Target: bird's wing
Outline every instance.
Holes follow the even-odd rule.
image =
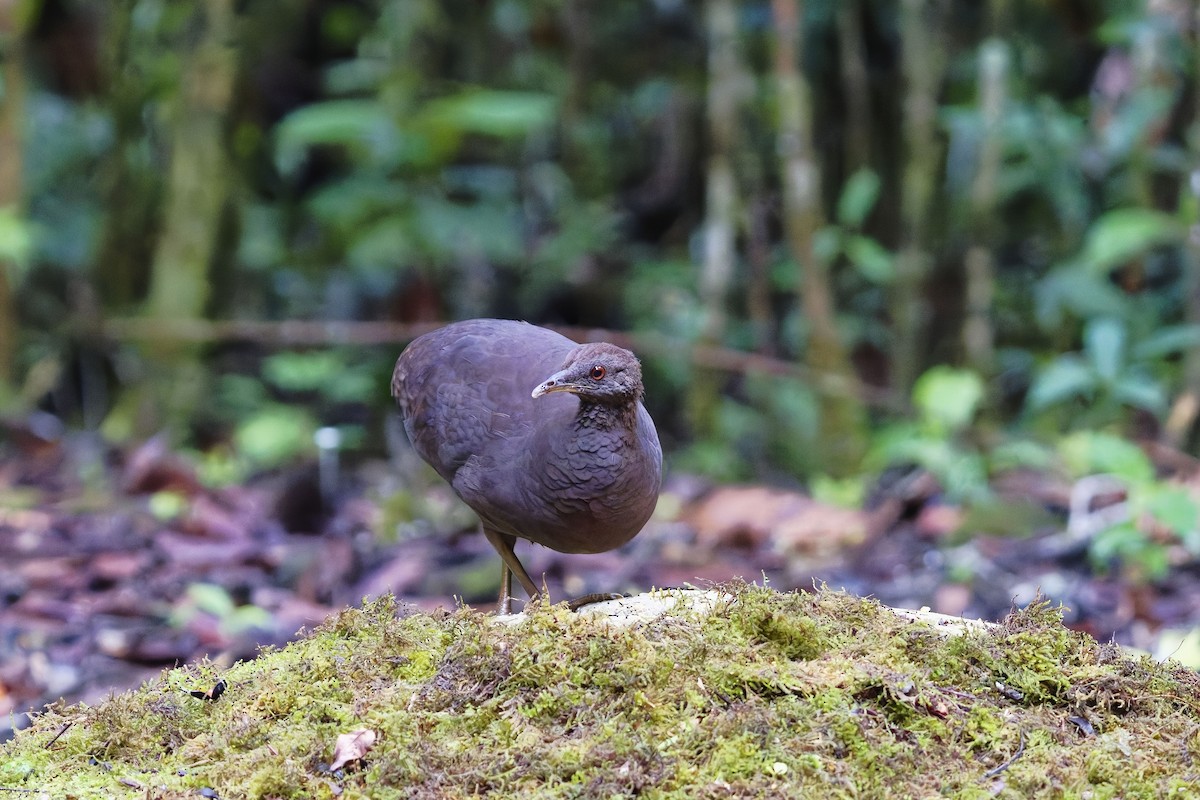
[[[459,470],[472,458],[484,455],[504,468],[503,460],[516,457],[523,449],[522,441],[536,420],[559,412],[569,418],[577,406],[577,400],[567,395],[534,399],[530,396],[534,387],[557,369],[576,343],[551,331],[524,323],[495,320],[473,320],[445,327],[417,339],[399,356],[393,378],[392,390],[404,416],[406,430],[416,450],[452,485]]]

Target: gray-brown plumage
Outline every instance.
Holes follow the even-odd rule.
[[[641,400],[643,392],[640,363],[631,352],[607,343],[578,344],[557,333],[522,322],[482,319],[453,324],[415,339],[397,359],[391,387],[413,447],[480,517],[484,532],[504,561],[500,599],[501,613],[507,613],[514,574],[532,598],[539,591],[512,550],[518,536],[566,553],[597,553],[621,546],[640,531],[655,507],[661,480],[661,450],[655,427]]]

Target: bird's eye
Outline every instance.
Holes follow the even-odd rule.
[[[591,369],[589,374],[592,379],[598,381],[604,378],[606,374],[606,368],[600,365],[594,365]]]

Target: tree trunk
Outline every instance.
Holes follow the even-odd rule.
[[[776,330],[771,303],[770,271],[773,245],[770,228],[771,205],[761,190],[755,192],[743,216],[746,241],[747,285],[746,298],[746,311],[753,332],[755,352],[764,355],[775,355]]]
[[[706,108],[709,137],[703,240],[703,256],[698,282],[699,295],[704,311],[704,320],[700,335],[703,343],[711,345],[723,341],[727,319],[725,306],[736,263],[737,187],[733,167],[733,153],[738,125],[737,115],[740,99],[739,77],[741,70],[737,49],[737,10],[733,0],[709,0],[705,7],[708,36],[708,86]],[[698,370],[690,383],[687,395],[687,418],[694,436],[700,441],[715,436],[722,376],[713,370]]]
[[[23,5],[13,0],[0,0],[0,128],[0,213],[11,213],[19,218],[23,205],[23,141],[25,74],[23,61],[26,20],[22,20]],[[15,290],[18,263],[0,254],[0,402],[12,394],[15,377],[18,329]]]
[[[983,131],[976,173],[971,188],[971,207],[973,239],[965,257],[966,277],[966,316],[963,333],[964,350],[967,363],[980,374],[987,375],[992,371],[994,352],[994,332],[991,315],[995,291],[994,242],[994,216],[996,205],[997,180],[1001,166],[1002,150],[1000,130],[1007,101],[1007,82],[1009,71],[1009,59],[1006,44],[994,38],[984,43],[980,50],[979,63],[979,103]]]
[[[737,189],[733,166],[733,152],[736,140],[740,68],[736,48],[736,9],[732,0],[710,0],[707,5],[709,36],[710,77],[707,104],[710,141],[706,188],[706,218],[704,230],[704,255],[700,283],[700,293],[705,312],[703,338],[711,342],[720,341],[726,326],[725,304],[736,261]]]
[[[165,217],[153,260],[148,307],[149,316],[168,319],[203,317],[210,291],[209,270],[216,248],[219,224],[228,195],[230,177],[225,148],[225,127],[236,68],[235,51],[229,43],[233,35],[233,0],[212,0],[202,6],[206,24],[200,41],[187,58],[180,95],[172,118],[170,167],[168,175]]]
[[[1195,233],[1196,220],[1200,218],[1200,167],[1195,169],[1181,181],[1180,218],[1193,226],[1193,234],[1187,237],[1184,249],[1185,268],[1183,308],[1186,322],[1193,325],[1200,325],[1200,238]],[[1184,389],[1176,399],[1164,426],[1164,435],[1168,442],[1178,447],[1186,446],[1190,437],[1194,437],[1194,430],[1197,417],[1200,413],[1200,348],[1190,348],[1184,352]],[[1200,82],[1193,78],[1191,107],[1193,116],[1186,135],[1187,143],[1192,154],[1193,164],[1200,163]],[[1193,42],[1192,57],[1192,76],[1200,76],[1200,38]],[[1200,31],[1200,3],[1194,7],[1193,30]]]
[[[837,24],[843,96],[846,104],[845,164],[844,173],[850,175],[870,164],[872,127],[869,80],[861,19],[864,9],[861,0],[842,0],[837,9]]]
[[[807,365],[824,378],[853,383],[850,365],[836,327],[834,303],[827,265],[814,248],[815,235],[825,222],[821,204],[820,174],[814,156],[809,88],[800,71],[802,4],[796,0],[772,0],[775,29],[775,73],[778,110],[778,149],[782,179],[784,226],[788,245],[799,266],[798,284],[799,298],[810,331],[806,357]],[[830,474],[844,475],[857,467],[864,450],[864,414],[861,400],[847,395],[838,398],[826,391],[819,391],[821,420],[821,463]]]
[[[137,49],[152,46],[134,34],[131,23],[135,0],[118,0],[104,16],[103,50],[105,78],[105,103],[111,112],[114,139],[110,156],[99,165],[96,178],[108,207],[121,209],[121,213],[106,215],[105,226],[93,272],[95,284],[105,308],[127,312],[145,297],[156,234],[161,221],[163,176],[146,163],[146,108],[151,99],[145,80],[132,64],[132,55]]]
[[[902,52],[902,67],[906,83],[903,110],[903,134],[906,151],[901,190],[901,246],[896,263],[896,278],[891,301],[891,310],[895,335],[891,361],[893,390],[907,396],[921,368],[929,313],[923,290],[933,262],[930,250],[929,222],[940,164],[941,148],[937,136],[938,91],[943,71],[943,50],[938,44],[940,11],[935,0],[903,0],[900,4],[900,32]]]
[[[204,317],[210,292],[210,269],[217,253],[221,222],[228,202],[231,178],[226,153],[226,124],[236,71],[234,0],[210,0],[195,11],[203,16],[197,43],[186,55],[181,87],[171,118],[171,160],[167,177],[165,214],[152,265],[146,315],[152,319],[177,321]],[[187,419],[203,395],[203,374],[196,349],[160,342],[150,344],[150,390],[155,404],[148,409],[145,396],[136,416],[135,433],[143,434],[169,420]]]

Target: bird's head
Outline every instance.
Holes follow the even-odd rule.
[[[627,350],[608,343],[588,343],[575,348],[567,357],[560,369],[537,386],[532,393],[533,398],[556,392],[570,392],[589,402],[618,405],[636,402],[642,397],[643,389],[640,363],[634,354]]]

